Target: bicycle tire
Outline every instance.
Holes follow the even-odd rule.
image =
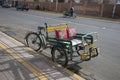
[[[26,35],[26,40],[27,46],[28,46],[36,51],[40,50],[40,49],[42,45],[41,46],[42,42],[38,34],[34,32],[31,32]]]
[[[66,51],[62,48],[61,47],[56,47],[55,45],[54,47],[52,48],[51,53],[52,54],[52,60],[53,60],[53,62],[57,63],[63,66],[63,67],[66,67],[68,63],[68,57]],[[58,51],[58,53],[55,52]],[[56,56],[56,55],[58,55]],[[59,53],[59,54],[58,53]]]

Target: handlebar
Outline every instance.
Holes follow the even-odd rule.
[[[89,36],[90,34],[93,38],[93,42],[96,42],[98,39],[98,33],[96,32],[90,32],[92,33],[88,33],[83,36],[82,37],[83,45],[86,45],[86,42],[85,37]]]

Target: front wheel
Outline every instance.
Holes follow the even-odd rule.
[[[38,34],[34,32],[30,32],[32,33],[28,33],[25,38],[26,40],[27,46],[28,46],[36,51],[40,50],[42,43],[42,42]]]
[[[54,46],[52,49],[51,53],[52,55],[52,60],[57,63],[65,67],[67,66],[68,62],[68,57],[66,52],[63,48]]]

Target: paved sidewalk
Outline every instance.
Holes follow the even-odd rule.
[[[24,46],[25,45],[21,43],[5,34],[1,32],[0,33],[0,80],[85,80],[85,79],[74,73],[64,68],[59,65],[56,64],[51,61],[48,60],[45,56],[36,54],[36,52],[29,48]]]

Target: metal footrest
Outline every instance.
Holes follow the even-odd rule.
[[[93,48],[91,53],[91,57],[95,57],[98,56],[99,50],[99,48]]]
[[[83,61],[87,61],[91,59],[91,57],[90,53],[82,53],[84,54],[80,54],[81,60]]]

